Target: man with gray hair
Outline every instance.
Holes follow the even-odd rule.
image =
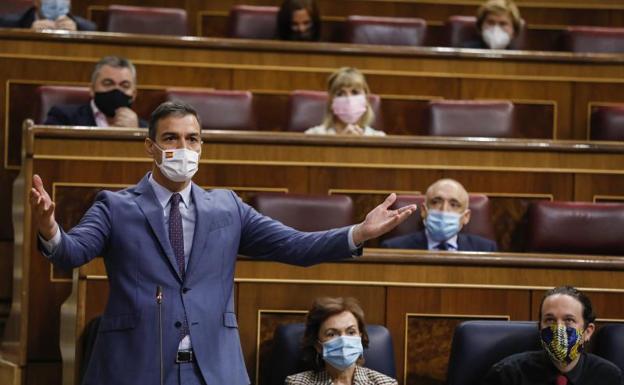
[[[54,106],[50,110],[44,123],[49,125],[90,126],[107,127],[111,126],[126,127],[146,127],[147,123],[139,118],[135,112],[130,108],[136,97],[137,90],[136,85],[136,70],[133,64],[127,59],[115,56],[108,56],[101,59],[96,65],[92,74],[90,88],[91,99],[87,104]]]
[[[467,191],[458,181],[448,178],[438,180],[428,187],[425,198],[425,204],[420,207],[425,230],[389,239],[382,242],[381,246],[389,248],[453,251],[472,251],[487,252],[496,251],[497,247],[494,241],[472,234],[460,233],[461,228],[470,222],[469,196]]]

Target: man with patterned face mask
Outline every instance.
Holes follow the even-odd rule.
[[[92,73],[90,89],[91,100],[87,103],[53,106],[48,113],[44,124],[51,125],[87,126],[107,127],[111,126],[122,127],[147,127],[147,122],[139,118],[136,113],[131,107],[136,98],[137,92],[136,70],[133,64],[127,59],[115,56],[108,56],[101,59],[96,65]]]
[[[440,179],[432,184],[427,190],[425,200],[425,205],[421,207],[421,214],[425,230],[389,239],[382,242],[380,246],[390,248],[434,250],[451,251],[496,251],[497,247],[494,241],[472,234],[460,233],[461,228],[470,221],[469,196],[464,187],[454,179]]]
[[[0,27],[7,28],[28,28],[36,31],[40,31],[46,29],[76,31],[96,31],[96,25],[91,21],[77,16],[70,13],[71,7],[71,0],[34,0],[34,6],[21,13],[8,14],[0,17]]]
[[[248,385],[249,381],[241,350],[234,304],[234,271],[238,254],[304,266],[360,255],[362,243],[386,232],[407,218],[416,209],[414,205],[396,210],[388,210],[396,198],[393,193],[381,204],[368,213],[364,221],[353,226],[316,232],[300,232],[259,213],[245,203],[232,191],[224,189],[205,190],[191,181],[198,170],[202,144],[199,118],[192,106],[179,102],[164,102],[152,113],[147,137],[144,142],[146,152],[152,160],[152,168],[137,185],[120,191],[102,191],[78,225],[66,233],[55,221],[54,205],[39,176],[33,176],[30,203],[39,234],[40,250],[52,263],[65,268],[75,268],[101,255],[106,265],[110,288],[108,303],[100,322],[98,334],[83,382],[94,385],[116,384],[159,383],[158,359],[150,360],[159,349],[157,331],[162,333],[162,368],[165,385],[196,385],[215,384]],[[155,316],[157,311],[156,293],[161,293],[163,314],[161,329]],[[204,173],[204,183],[210,176]]]
[[[612,363],[595,355],[586,353],[585,348],[595,329],[595,316],[589,298],[574,287],[563,286],[548,290],[541,301],[539,329],[543,350],[519,353],[506,358],[493,366],[483,380],[481,385],[596,385],[622,385],[622,376],[620,369]]]

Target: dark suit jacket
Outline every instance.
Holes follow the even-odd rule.
[[[387,248],[416,249],[427,250],[428,246],[427,239],[424,231],[414,233],[396,237],[386,240],[381,243],[381,247]],[[494,241],[472,234],[458,233],[458,251],[475,251],[486,252],[497,251],[497,246]]]
[[[96,126],[95,118],[93,112],[89,103],[85,104],[79,105],[61,105],[52,107],[48,113],[46,118],[43,124],[50,125],[84,126]],[[139,127],[147,128],[147,122],[144,120],[139,118]]]
[[[162,321],[165,385],[178,384],[178,369],[174,358],[180,339],[180,320],[187,318],[196,362],[206,384],[248,385],[249,381],[241,349],[234,303],[234,271],[238,254],[304,266],[351,257],[348,242],[349,227],[310,233],[300,232],[260,214],[228,190],[205,190],[193,183],[191,192],[196,211],[195,233],[185,276],[180,275],[165,223],[163,211],[146,176],[135,186],[116,192],[102,191],[78,225],[66,233],[61,228],[61,243],[49,258],[53,263],[64,268],[73,268],[84,264],[97,256],[102,256],[107,270],[110,288],[108,302],[101,321],[83,384],[96,385],[114,385],[157,384],[159,379],[158,348],[158,319],[154,295],[157,284],[163,287]]]
[[[0,17],[0,27],[5,28],[30,28],[36,19],[35,14],[36,10],[34,6],[22,13],[14,13],[5,15]],[[95,23],[91,21],[69,13],[67,16],[71,18],[76,24],[78,31],[94,31],[98,28]]]

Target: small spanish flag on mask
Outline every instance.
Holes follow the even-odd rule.
[[[165,151],[164,154],[165,154],[165,158],[168,159],[172,159],[174,156],[174,151]]]

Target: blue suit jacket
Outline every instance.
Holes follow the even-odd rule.
[[[31,28],[32,24],[36,20],[35,15],[36,10],[34,6],[24,12],[18,13],[7,14],[0,17],[0,27],[5,28]],[[91,21],[70,13],[66,15],[76,23],[76,27],[78,31],[94,31],[98,28],[95,23]]]
[[[53,106],[49,111],[43,124],[50,125],[82,126],[96,126],[95,118],[90,103],[85,104],[72,104]],[[144,120],[139,118],[139,127],[147,127],[147,122]]]
[[[427,250],[428,246],[427,239],[424,231],[419,231],[414,233],[396,237],[386,240],[381,243],[381,247],[387,248],[416,249]],[[476,235],[463,233],[458,233],[458,251],[471,251],[490,252],[497,251],[497,244],[493,241]]]
[[[234,306],[233,279],[237,254],[301,265],[310,265],[325,261],[351,257],[348,242],[348,227],[321,232],[307,233],[297,231],[258,213],[229,190],[204,190],[193,183],[192,194],[197,210],[194,240],[184,281],[180,277],[165,226],[162,208],[145,176],[138,185],[118,192],[102,191],[78,225],[66,233],[62,232],[60,245],[50,259],[62,268],[73,268],[86,263],[96,256],[103,256],[109,278],[110,292],[84,382],[88,384],[157,384],[159,379],[158,340],[158,309],[155,299],[156,285],[163,287],[163,335],[165,384],[178,384],[175,357],[180,337],[178,322],[182,322],[186,311],[194,353],[204,379],[209,384],[250,384],[242,355]]]

